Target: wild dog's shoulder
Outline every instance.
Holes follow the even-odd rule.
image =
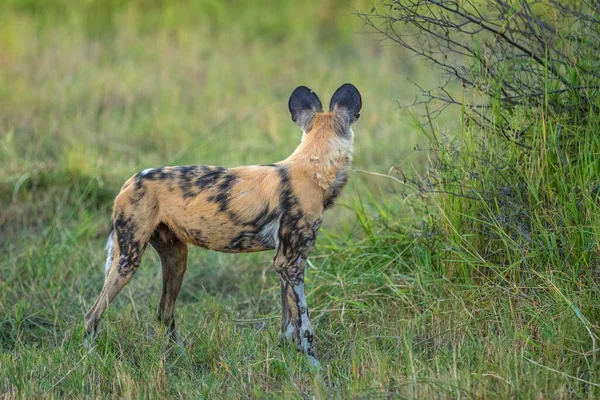
[[[306,219],[313,220],[321,217],[323,211],[322,190],[315,182],[313,178],[314,173],[303,165],[296,163],[290,163],[288,164],[282,164],[277,167],[278,183],[278,189],[281,206],[289,216],[289,218],[302,220]]]

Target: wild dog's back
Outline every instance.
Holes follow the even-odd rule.
[[[221,167],[202,166],[165,167],[146,170],[137,174],[126,183],[119,196],[132,202],[148,201],[153,203],[151,207],[155,214],[151,217],[155,224],[165,224],[181,241],[209,249],[226,252],[253,252],[276,248],[276,236],[282,211],[280,207],[280,196],[281,178],[276,164],[264,166],[250,166],[226,169]],[[117,203],[114,214],[118,214]]]

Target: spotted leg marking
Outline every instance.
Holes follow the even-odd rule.
[[[309,312],[305,295],[304,280],[302,276],[301,282],[293,286],[293,292],[295,293],[298,321],[297,325],[296,344],[299,351],[301,351],[307,355],[311,363],[315,366],[320,366],[312,347],[313,339],[313,332],[311,323],[309,317]]]

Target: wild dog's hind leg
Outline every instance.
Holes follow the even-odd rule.
[[[88,339],[93,340],[104,311],[126,284],[130,282],[141,262],[143,254],[152,232],[152,222],[130,209],[126,212],[124,208],[118,207],[120,199],[115,202],[115,211],[113,221],[113,228],[109,237],[109,247],[112,243],[113,249],[109,249],[107,262],[111,266],[105,271],[106,275],[104,285],[96,301],[85,317],[85,340],[84,344],[89,345]]]
[[[169,330],[169,336],[175,342],[177,342],[177,335],[174,317],[175,303],[181,288],[182,283],[187,264],[188,249],[186,244],[179,240],[171,230],[165,224],[160,224],[151,237],[150,242],[159,255],[161,260],[163,279],[163,286],[162,293],[158,309],[158,318]]]

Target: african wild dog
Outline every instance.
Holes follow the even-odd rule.
[[[354,136],[351,126],[358,118],[362,103],[358,90],[352,84],[344,84],[333,94],[328,112],[324,114],[319,97],[307,87],[301,86],[293,91],[288,104],[292,120],[304,130],[301,143],[289,157],[275,164],[229,168],[206,166],[185,166],[148,169],[136,174],[125,183],[114,203],[112,226],[107,245],[108,255],[105,268],[105,281],[100,295],[85,317],[86,344],[93,339],[105,308],[134,276],[148,242],[159,253],[163,274],[163,288],[158,310],[158,318],[168,327],[170,336],[176,340],[174,309],[187,264],[187,245],[191,244],[216,251],[236,253],[277,250],[272,265],[280,277],[282,309],[281,340],[295,341],[298,350],[307,354],[313,363],[317,363],[312,346],[313,336],[305,294],[304,283],[305,262],[314,244],[324,210],[330,208],[346,183],[351,162]]]

